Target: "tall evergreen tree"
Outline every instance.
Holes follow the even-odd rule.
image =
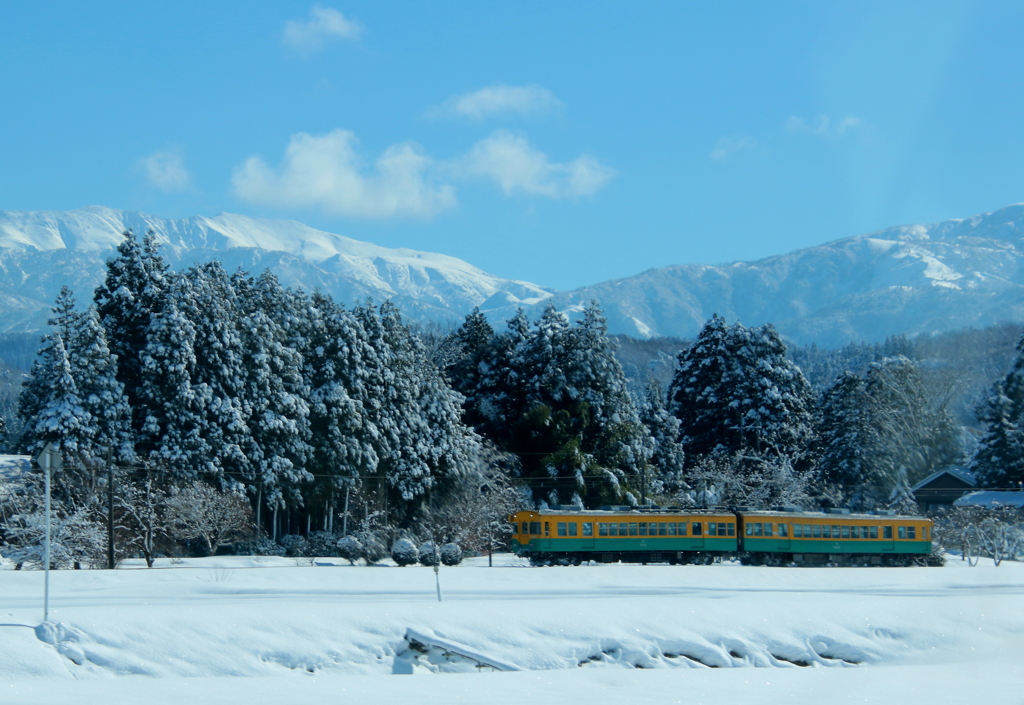
[[[813,402],[811,388],[798,368],[786,357],[786,346],[770,324],[749,330],[738,323],[730,326],[717,315],[706,323],[693,345],[680,353],[677,369],[669,390],[669,409],[681,422],[681,440],[688,457],[717,454],[749,453],[764,457],[787,458],[795,463],[804,452],[811,438],[811,409]]]
[[[1018,355],[1004,379],[994,384],[991,393],[978,409],[978,415],[986,430],[968,467],[976,473],[979,486],[998,488],[1024,488],[1024,338],[1017,345]]]
[[[168,286],[167,266],[160,255],[155,236],[151,231],[140,242],[132,231],[128,229],[118,247],[116,256],[107,261],[107,271],[104,282],[95,290],[94,299],[98,314],[106,332],[109,349],[118,359],[118,379],[124,386],[124,390],[133,411],[133,428],[138,432],[145,422],[145,410],[140,401],[143,362],[141,354],[146,347],[152,317],[160,313]]]

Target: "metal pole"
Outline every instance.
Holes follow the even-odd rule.
[[[115,570],[114,539],[114,480],[112,458],[112,448],[107,448],[107,455],[108,481],[108,535],[107,539],[108,569]]]
[[[44,546],[44,623],[48,623],[48,606],[51,528],[50,529],[51,515],[51,468],[52,460],[50,452],[44,452],[41,457],[45,478],[45,510],[46,520]]]

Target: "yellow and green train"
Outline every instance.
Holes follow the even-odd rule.
[[[732,556],[749,565],[902,565],[925,564],[932,551],[932,521],[924,517],[898,516],[888,512],[864,514],[789,511],[636,509],[621,507],[597,510],[555,508],[517,512],[508,519],[513,525],[512,550],[537,565],[578,564],[584,561],[689,564],[707,564]]]

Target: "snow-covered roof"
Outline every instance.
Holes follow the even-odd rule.
[[[962,481],[972,487],[976,486],[976,481],[972,473],[962,467],[948,467],[934,473],[922,480],[911,488],[911,493],[926,486],[944,474],[948,474]]]
[[[959,507],[971,506],[984,507],[1011,507],[1024,508],[1024,491],[977,491],[966,495],[954,501],[953,505]]]

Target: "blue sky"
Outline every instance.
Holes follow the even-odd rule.
[[[455,255],[495,274],[566,289],[672,264],[748,260],[893,225],[968,216],[1024,200],[1023,6],[1019,3],[874,2],[452,3],[325,2],[23,3],[0,0],[0,210],[64,210],[95,204],[171,217],[228,212],[296,220],[358,239]]]

